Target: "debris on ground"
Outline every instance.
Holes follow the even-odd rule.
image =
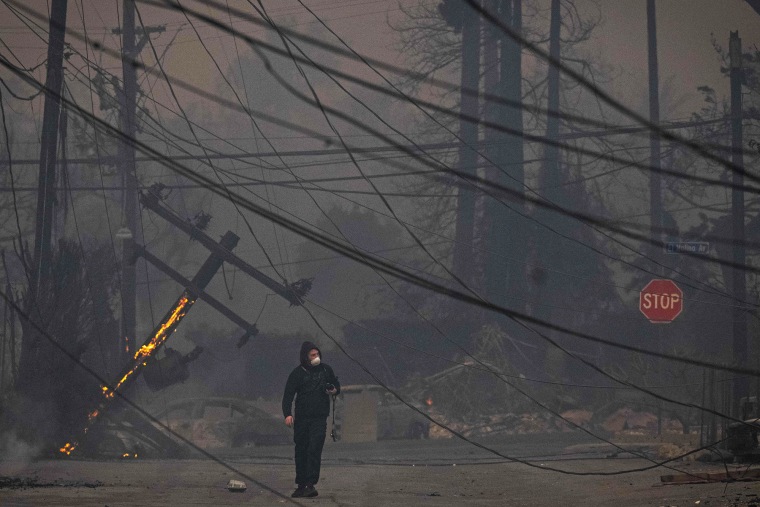
[[[749,470],[745,467],[740,469],[728,470],[722,472],[706,473],[700,473],[696,472],[677,474],[670,474],[661,476],[660,479],[663,484],[673,485],[680,484],[693,484],[713,482],[727,482],[750,481],[756,481],[760,480],[760,469]]]
[[[231,492],[242,492],[246,491],[247,487],[245,482],[231,479],[227,484],[227,489]]]
[[[19,489],[44,488],[50,487],[69,488],[96,488],[104,485],[99,481],[92,482],[74,481],[65,481],[59,480],[52,482],[41,482],[35,478],[25,478],[0,476],[0,490],[5,489],[9,489],[14,490]]]
[[[575,431],[579,427],[608,434],[613,437],[623,437],[627,439],[638,439],[657,435],[657,416],[650,412],[642,412],[624,407],[603,418],[589,410],[581,409],[573,409],[562,412],[559,417],[548,413],[527,412],[519,414],[511,413],[494,414],[482,416],[475,420],[458,420],[431,409],[430,414],[436,420],[467,437],[480,437],[492,435],[518,435]],[[664,417],[660,422],[662,434],[683,435],[683,427],[680,422]],[[659,452],[665,459],[688,452],[688,448],[674,446],[662,448]],[[430,429],[430,438],[452,438],[451,432],[434,425]]]

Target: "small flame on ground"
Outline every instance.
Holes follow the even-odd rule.
[[[77,444],[76,443],[72,444],[67,442],[63,447],[59,449],[60,452],[66,454],[66,455],[70,455],[73,450],[76,449]]]
[[[433,405],[433,401],[432,397],[428,397],[426,400],[426,404],[427,406],[431,406]]]

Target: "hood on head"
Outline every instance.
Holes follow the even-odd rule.
[[[322,356],[321,351],[317,345],[309,341],[305,341],[302,345],[300,351],[300,361],[301,365],[307,368],[311,366],[308,356],[309,351],[315,349],[319,351],[320,357]]]

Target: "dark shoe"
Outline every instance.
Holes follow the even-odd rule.
[[[302,496],[310,498],[310,497],[314,497],[318,496],[318,492],[314,486],[312,485],[306,485],[306,487],[304,488]]]
[[[304,497],[306,488],[302,485],[299,485],[297,488],[291,495],[292,498],[297,498]]]

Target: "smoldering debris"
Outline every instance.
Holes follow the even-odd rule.
[[[99,481],[90,482],[78,481],[68,481],[58,480],[51,482],[42,482],[36,478],[25,478],[0,476],[0,490],[6,489],[15,490],[21,489],[44,488],[54,487],[63,488],[96,488],[104,485]]]

